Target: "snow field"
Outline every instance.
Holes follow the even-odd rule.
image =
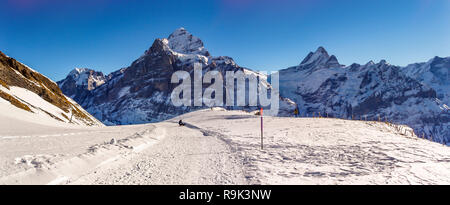
[[[413,136],[407,134],[410,127],[390,125],[382,122],[345,120],[329,118],[289,118],[264,116],[264,149],[261,150],[260,116],[242,111],[228,111],[217,108],[212,108],[189,113],[164,122],[142,125],[92,128],[82,131],[71,129],[62,130],[53,128],[52,133],[39,132],[48,137],[41,137],[37,134],[24,138],[0,138],[0,161],[2,169],[0,173],[0,184],[450,184],[450,148],[446,146]],[[187,125],[181,128],[177,123],[181,118]]]

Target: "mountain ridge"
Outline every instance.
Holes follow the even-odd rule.
[[[194,63],[199,63],[202,67],[203,74],[212,70],[221,72],[224,77],[227,71],[242,71],[245,76],[253,76],[264,81],[266,76],[243,67],[238,66],[231,57],[223,56],[212,56],[203,45],[202,41],[182,28],[176,30],[166,38],[156,38],[148,50],[136,60],[120,74],[107,80],[105,83],[92,90],[87,90],[85,87],[73,85],[75,81],[66,78],[58,82],[59,85],[70,87],[77,87],[78,91],[73,93],[77,93],[73,97],[82,106],[96,117],[107,124],[136,124],[161,121],[190,111],[206,107],[207,106],[178,107],[171,104],[171,91],[177,86],[171,83],[172,74],[176,71],[187,71],[193,77]],[[295,106],[289,101],[281,99],[281,107],[293,110]],[[242,107],[235,107],[231,106],[230,109],[243,109]],[[63,89],[69,95],[71,91]],[[270,86],[267,82],[263,86]],[[257,109],[247,107],[245,109]],[[224,96],[226,96],[226,92],[232,91],[225,91]],[[72,85],[67,84],[70,81]]]
[[[440,91],[436,90],[432,81],[428,84],[404,71],[409,68],[391,65],[382,59],[378,64],[371,61],[363,65],[355,63],[349,66],[331,65],[324,64],[326,58],[317,58],[311,63],[312,55],[308,55],[300,65],[280,70],[280,90],[281,96],[291,99],[299,106],[304,114],[311,116],[320,112],[335,117],[350,119],[365,119],[390,121],[399,124],[405,124],[413,127],[417,135],[432,138],[436,141],[446,143],[450,141],[450,118],[448,106],[439,99]],[[319,48],[322,56],[329,57],[328,53]],[[442,69],[449,69],[449,67],[438,67]]]
[[[345,118],[359,117],[382,118],[412,126],[419,136],[422,133],[429,136],[435,136],[436,141],[450,141],[450,130],[446,127],[449,123],[447,99],[438,99],[446,89],[440,90],[428,84],[432,82],[426,82],[412,72],[403,73],[407,70],[413,70],[412,66],[402,67],[389,64],[386,60],[381,60],[377,63],[370,61],[365,64],[354,63],[348,66],[340,64],[336,56],[328,53],[324,47],[320,46],[315,52],[310,52],[298,65],[280,70],[280,91],[282,102],[281,116],[291,116],[294,108],[298,106],[302,112],[320,112]],[[174,87],[167,82],[173,72],[179,70],[186,70],[192,74],[192,63],[201,63],[206,71],[218,69],[222,72],[229,70],[235,71],[240,70],[252,72],[253,75],[260,75],[252,70],[238,66],[231,57],[224,56],[214,57],[204,47],[202,41],[188,32],[183,27],[174,31],[168,38],[156,39],[148,50],[115,78],[110,78],[115,82],[102,84],[97,88],[82,95],[81,99],[74,99],[89,111],[103,117],[126,108],[117,105],[128,101],[117,99],[126,96],[132,99],[147,98],[162,100],[166,103],[157,102],[149,103],[156,107],[151,113],[144,109],[144,114],[137,123],[151,122],[145,115],[163,119],[175,116],[191,110],[191,108],[175,108],[170,105],[167,93]],[[112,102],[116,105],[107,105],[109,111],[105,113],[96,105]],[[130,86],[135,79],[140,79],[143,84],[147,81],[155,81],[151,84]],[[419,110],[422,105],[424,112],[406,111],[408,107],[415,107]],[[443,70],[448,69],[445,59],[450,59],[436,57],[432,59],[444,59],[444,66],[438,67]],[[113,123],[133,124],[137,122],[124,120]],[[413,117],[398,113],[414,113]],[[140,95],[128,95],[128,93],[135,93],[140,91]],[[423,66],[427,63],[410,64]],[[174,43],[170,44],[172,39],[177,39]],[[134,115],[130,109],[128,115]],[[425,112],[434,113],[428,116]],[[120,116],[127,116],[125,112]],[[175,115],[166,115],[171,112]],[[143,80],[144,75],[147,79]],[[103,101],[99,98],[108,100]]]

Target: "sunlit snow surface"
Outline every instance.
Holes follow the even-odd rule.
[[[6,127],[0,131],[0,184],[450,184],[450,147],[406,135],[385,123],[345,120],[328,118],[292,118],[264,117],[264,147],[261,151],[260,118],[256,114],[239,111],[228,111],[218,108],[213,108],[189,113],[167,121],[158,123],[128,126],[115,126],[99,128],[73,127],[52,127],[0,116],[2,124],[6,120],[15,126]],[[180,119],[187,124],[183,127],[177,126]]]

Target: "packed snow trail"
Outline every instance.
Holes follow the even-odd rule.
[[[118,140],[124,139],[138,133],[148,130],[152,130],[156,127],[152,125],[118,126],[114,127],[93,128],[85,127],[59,127],[43,126],[35,127],[22,124],[23,128],[19,129],[14,127],[10,130],[0,129],[0,179],[10,175],[26,171],[42,164],[51,165],[61,161],[68,160],[82,154],[89,152],[89,147],[107,142],[113,139]],[[18,135],[14,135],[12,130],[17,130]]]
[[[159,125],[170,131],[168,131],[165,138],[155,146],[142,152],[128,158],[127,161],[122,161],[107,167],[101,168],[94,173],[84,176],[71,184],[246,184],[240,160],[230,147],[225,143],[218,139],[205,134],[188,126],[180,126],[175,122],[160,123]]]
[[[2,170],[0,177],[0,184],[65,184],[77,179],[82,176],[91,172],[95,172],[100,167],[106,166],[115,161],[126,158],[133,153],[138,153],[156,144],[165,136],[165,128],[157,127],[150,125],[139,126],[115,127],[107,129],[85,132],[77,136],[78,133],[74,133],[48,136],[44,137],[38,135],[31,136],[26,138],[30,144],[36,144],[41,146],[33,147],[23,143],[23,138],[6,138],[6,140],[1,140],[0,144],[6,144],[11,146],[9,152],[2,153],[1,157],[2,163],[6,165]],[[40,154],[30,154],[22,155],[21,152],[36,153]],[[82,138],[83,142],[72,137]],[[125,132],[119,132],[125,128]],[[127,134],[132,131],[131,135]]]

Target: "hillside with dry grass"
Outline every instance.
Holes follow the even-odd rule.
[[[57,117],[50,112],[40,109],[45,113],[51,117],[60,121],[67,121],[72,122],[72,119],[76,119],[82,123],[80,124],[91,125],[95,125],[102,124],[85,111],[78,105],[67,98],[62,92],[56,83],[46,77],[14,59],[14,58],[9,57],[0,51],[0,85],[6,89],[0,90],[0,97],[15,106],[26,111],[33,112],[29,107],[33,107],[32,103],[27,102],[19,97],[8,92],[13,87],[23,88],[37,95],[44,100],[63,111],[59,114],[64,117]]]

